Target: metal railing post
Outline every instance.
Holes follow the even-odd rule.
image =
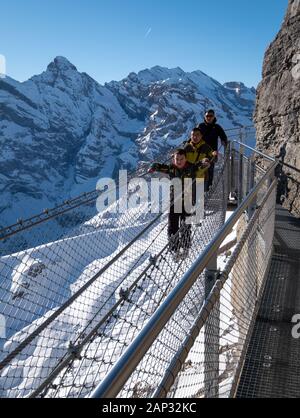
[[[243,144],[240,144],[239,161],[238,183],[238,201],[239,205],[242,203],[243,199],[243,181],[244,175],[243,177],[244,165],[244,148]]]
[[[233,144],[231,144],[231,151],[230,149],[231,157],[231,163],[230,168],[231,172],[230,185],[230,194],[232,198],[237,195],[236,185],[236,181],[235,174],[236,170],[235,151]]]
[[[231,144],[230,142],[226,150],[225,151],[225,157],[227,161],[226,168],[226,183],[227,183],[225,188],[227,195],[226,197],[225,195],[226,200],[225,204],[227,204],[231,194],[231,173],[232,169],[231,152]]]
[[[249,191],[252,190],[255,185],[255,163],[253,155],[249,161],[249,184],[248,182],[249,187]],[[250,220],[252,217],[255,211],[257,204],[257,198],[255,198],[255,199],[249,207],[248,210],[248,219]]]
[[[220,304],[216,303],[214,309],[209,316],[204,327],[204,394],[205,398],[218,398],[219,394],[218,382],[219,378],[219,353],[220,313]],[[209,262],[205,274],[205,300],[207,300],[218,278],[217,261],[217,256],[218,252],[215,253]]]
[[[268,187],[271,185],[276,177],[276,168],[274,168],[270,174],[269,178],[268,179]]]

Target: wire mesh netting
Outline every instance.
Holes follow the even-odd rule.
[[[25,228],[6,241],[0,261],[0,282],[1,296],[0,311],[6,321],[6,339],[0,339],[0,388],[2,397],[49,396],[87,396],[108,371],[171,290],[224,222],[228,189],[228,157],[218,163],[214,186],[205,198],[205,218],[201,224],[193,225],[191,231],[193,243],[192,249],[178,260],[170,253],[167,236],[167,213],[153,214],[139,208],[125,212],[122,216],[115,214],[112,207],[104,213],[89,218],[96,195],[81,202],[65,202],[69,210],[50,218],[48,222],[34,227],[23,222]],[[55,241],[51,241],[53,222],[65,224],[67,218],[71,224],[83,213],[89,219]],[[30,249],[32,242],[42,243]],[[19,244],[24,250],[15,252]],[[186,235],[180,230],[181,239]]]
[[[6,228],[1,242],[0,275],[0,313],[5,319],[6,338],[0,338],[0,397],[88,397],[108,373],[186,272],[208,245],[224,223],[229,192],[236,194],[241,201],[265,174],[255,163],[251,154],[234,147],[217,163],[214,185],[205,196],[203,219],[188,230],[184,223],[174,239],[181,242],[182,250],[180,254],[171,252],[167,231],[167,213],[152,213],[145,207],[138,206],[119,214],[114,206],[95,216],[95,206],[99,191],[86,194],[42,215]],[[240,236],[243,246],[230,268],[220,298],[216,299],[172,389],[166,391],[168,397],[202,397],[229,396],[242,357],[269,257],[273,235],[273,193],[251,223],[241,221]],[[151,397],[164,377],[174,357],[203,313],[203,306],[212,288],[205,271],[195,283],[120,394],[125,397]],[[259,193],[257,201],[249,211],[248,216],[256,212],[267,192],[267,184]],[[57,225],[61,226],[59,238],[57,234]],[[193,246],[185,245],[191,238]],[[247,239],[241,237],[246,230]],[[121,198],[117,204],[124,204]]]
[[[300,306],[299,290],[300,276],[300,221],[279,205],[276,208],[276,223],[274,241],[274,252],[262,300],[246,357],[242,375],[238,389],[237,396],[243,398],[299,398],[300,394],[299,379],[299,358],[300,340],[295,332],[295,325],[294,316],[298,317]]]
[[[264,281],[271,257],[274,229],[274,223],[276,186],[275,181],[269,194],[267,194],[267,184],[257,205],[263,204],[253,217],[249,224],[242,219],[239,226],[238,244],[211,294],[206,298],[211,289],[207,277],[207,272],[203,272],[178,307],[120,393],[120,397],[149,397],[154,396],[176,398],[227,397],[234,395],[241,368],[264,285]]]

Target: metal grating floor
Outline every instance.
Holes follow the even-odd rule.
[[[300,398],[300,339],[292,338],[292,328],[296,325],[291,322],[294,314],[300,314],[300,221],[293,216],[287,211],[281,207],[277,207],[274,245],[275,247],[270,269],[261,305],[250,342],[237,394],[237,398]]]

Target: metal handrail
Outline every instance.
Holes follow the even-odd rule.
[[[269,156],[269,155],[262,153],[264,152],[259,151],[256,149],[252,147],[240,142],[241,141],[233,140],[232,142],[239,144],[239,145],[244,147],[259,155],[268,160],[272,162],[277,162],[275,158]]]
[[[295,171],[300,174],[300,169],[299,169],[296,167],[284,162],[279,160],[280,159],[276,159],[280,165],[282,165]]]
[[[227,129],[223,129],[226,131],[224,132],[229,132],[237,130],[247,129],[251,128],[255,129],[255,127],[252,123],[252,125],[243,126]]]
[[[155,398],[161,398],[166,397],[169,390],[174,382],[174,377],[180,372],[182,365],[185,361],[188,354],[200,332],[208,317],[213,307],[218,300],[221,292],[227,280],[233,263],[247,239],[254,224],[257,220],[266,202],[276,186],[277,183],[275,179],[270,186],[262,201],[260,206],[251,219],[245,232],[237,245],[231,258],[232,262],[228,264],[214,285],[211,291],[203,305],[193,326],[182,345],[176,354],[173,361],[167,371],[159,386],[152,397]]]
[[[259,182],[250,192],[238,208],[220,230],[210,244],[199,257],[168,296],[164,302],[158,309],[137,337],[124,353],[101,383],[92,393],[91,398],[113,398],[117,396],[139,363],[169,320],[176,309],[210,261],[224,240],[230,233],[233,227],[243,213],[255,200],[261,188],[268,179],[275,175],[275,169],[278,164],[275,160],[271,165]]]
[[[275,161],[280,165],[284,166],[295,171],[300,174],[300,169],[290,164],[280,160],[278,157],[272,157],[262,152],[247,145],[236,140],[231,141],[235,143],[236,143],[252,151],[266,159],[273,162]]]

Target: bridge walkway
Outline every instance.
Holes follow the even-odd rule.
[[[274,251],[263,297],[245,359],[245,363],[237,393],[237,398],[300,398],[300,328],[296,326],[300,321],[300,316],[295,324],[291,319],[296,315],[300,315],[300,219],[296,218],[280,206],[277,206],[274,242]],[[293,326],[296,336],[292,335]]]

